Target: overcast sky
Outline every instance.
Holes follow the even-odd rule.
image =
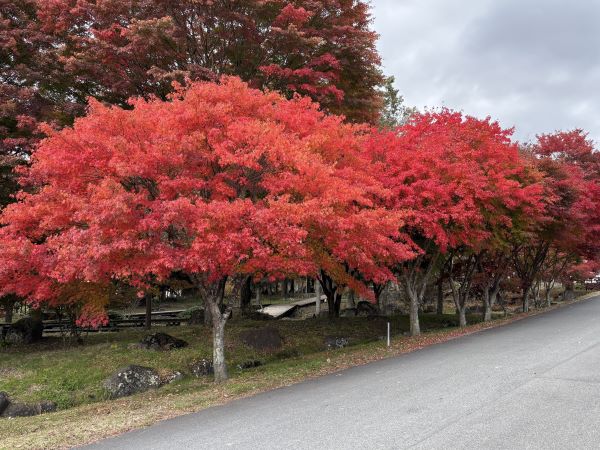
[[[583,128],[600,145],[600,0],[372,0],[374,28],[380,35],[379,46],[386,74],[396,76],[396,85],[408,104],[420,107],[446,106],[479,117],[491,116],[506,127],[516,126],[515,137],[522,141],[534,139],[536,134],[562,129]]]

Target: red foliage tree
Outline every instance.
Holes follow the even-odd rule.
[[[92,100],[88,116],[76,121],[74,127],[55,132],[39,146],[22,181],[30,193],[20,193],[18,202],[7,207],[0,218],[3,252],[0,265],[2,293],[14,292],[35,302],[44,301],[60,302],[58,285],[73,283],[106,283],[118,278],[142,289],[177,272],[185,275],[199,292],[213,322],[215,376],[218,381],[226,378],[223,335],[230,311],[224,303],[225,282],[235,283],[249,274],[259,278],[314,273],[321,267],[335,283],[359,288],[358,281],[391,277],[388,267],[392,259],[411,257],[404,244],[399,241],[399,216],[377,206],[387,191],[364,170],[358,170],[360,158],[351,156],[365,138],[365,127],[344,125],[340,117],[324,115],[310,99],[285,100],[281,95],[250,89],[237,78],[225,78],[219,83],[199,83],[176,93],[170,101],[132,99],[131,110],[104,106]],[[103,320],[100,311],[104,305],[91,302],[85,306],[83,321]],[[361,278],[347,276],[360,272]]]
[[[406,124],[395,131],[381,134],[374,139],[370,151],[377,171],[386,186],[395,193],[391,205],[404,211],[405,231],[420,249],[419,256],[394,267],[410,301],[411,334],[419,334],[418,310],[428,282],[444,254],[453,259],[452,269],[464,268],[460,276],[460,289],[453,292],[461,324],[465,324],[465,307],[470,291],[471,282],[480,253],[490,247],[499,230],[512,228],[516,214],[528,214],[539,205],[540,187],[520,158],[517,147],[510,141],[510,130],[504,130],[495,122],[463,116],[459,113],[445,110],[438,113],[415,114]],[[453,286],[458,276],[451,270],[450,279]]]
[[[0,0],[0,70],[1,74],[0,93],[0,209],[11,201],[16,188],[16,181],[11,171],[14,167],[24,162],[42,135],[37,128],[41,121],[62,125],[69,123],[76,107],[76,101],[73,95],[70,78],[64,72],[51,37],[42,30],[42,26],[37,15],[38,2],[34,0]]]
[[[376,35],[371,29],[368,2],[355,0],[297,1],[270,0],[201,1],[141,0],[113,1],[83,0],[54,0],[42,3],[39,14],[46,27],[64,46],[63,57],[68,71],[78,74],[78,79],[84,80],[87,93],[114,103],[125,102],[128,97],[151,94],[166,95],[170,90],[170,80],[187,76],[193,79],[216,80],[223,75],[236,75],[256,86],[275,89],[289,96],[295,93],[310,96],[331,112],[344,114],[354,121],[376,121],[381,102],[377,88],[383,81],[379,68],[379,57],[375,47]]]
[[[38,127],[41,122],[51,123],[57,128],[72,124],[73,118],[84,113],[87,96],[126,108],[128,97],[156,95],[164,99],[170,93],[172,80],[218,80],[222,74],[236,75],[258,87],[279,90],[289,97],[297,93],[309,96],[331,112],[342,113],[355,122],[376,121],[381,101],[377,88],[382,82],[375,42],[376,34],[369,29],[370,19],[367,2],[350,0],[305,1],[255,0],[215,1],[125,0],[0,0],[0,68],[3,74],[0,89],[0,208],[12,200],[16,185],[12,170],[15,166],[27,162],[31,150],[43,136]]]
[[[600,248],[597,237],[600,227],[600,153],[595,150],[593,144],[581,129],[538,136],[537,142],[528,148],[533,162],[544,177],[544,217],[529,232],[526,236],[517,236],[513,248],[513,265],[521,281],[523,306],[524,311],[528,310],[531,291],[535,281],[550,258],[549,264],[568,271],[572,267],[584,263],[589,266],[600,260]]]

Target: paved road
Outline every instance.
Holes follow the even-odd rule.
[[[600,443],[600,296],[578,304],[399,357],[357,368],[163,422],[149,428],[125,434],[89,447],[96,449],[215,449],[228,448],[251,449],[401,449],[599,449]]]

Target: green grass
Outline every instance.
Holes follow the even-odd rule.
[[[155,368],[164,374],[177,370],[183,372],[186,378],[175,384],[182,389],[189,385],[196,389],[198,382],[189,374],[189,364],[201,358],[212,358],[211,330],[203,326],[181,326],[177,327],[157,327],[152,331],[163,331],[190,342],[190,346],[183,349],[162,352],[128,348],[129,344],[137,342],[148,333],[144,330],[131,330],[112,333],[91,333],[85,337],[82,345],[56,337],[47,338],[43,343],[29,346],[7,346],[0,349],[0,391],[7,391],[12,398],[21,401],[35,401],[45,399],[57,402],[59,410],[107,399],[101,382],[112,373],[125,365],[136,364]],[[391,322],[393,335],[397,335],[408,330],[408,319],[405,315],[388,318],[344,318],[331,322],[326,319],[315,319],[303,321],[267,321],[231,320],[226,329],[226,351],[232,379],[240,375],[237,365],[249,360],[259,360],[266,366],[246,370],[261,372],[270,368],[275,362],[288,360],[323,351],[325,337],[347,337],[352,345],[377,341],[385,336],[387,320]],[[244,345],[239,338],[240,332],[246,329],[266,326],[278,328],[284,340],[283,348],[274,352],[258,352]],[[455,317],[450,315],[438,316],[426,314],[422,316],[422,326],[425,330],[458,325]],[[470,316],[470,323],[474,323],[479,318]]]
[[[494,323],[477,323],[478,316],[469,316],[470,326],[459,329],[454,315],[437,316],[429,314],[421,315],[421,324],[425,334],[417,337],[400,336],[408,327],[408,318],[404,316],[385,318],[345,318],[331,323],[325,319],[301,321],[261,321],[233,320],[227,327],[227,353],[231,379],[226,383],[214,384],[209,377],[197,379],[187,375],[183,380],[158,389],[115,400],[104,400],[100,382],[120,366],[133,363],[151,366],[161,371],[180,370],[187,373],[187,365],[193,360],[211,355],[210,331],[202,327],[156,328],[187,340],[192,344],[189,348],[164,353],[129,349],[127,344],[138,341],[145,333],[142,329],[110,334],[95,334],[87,337],[84,345],[78,346],[56,339],[35,346],[0,348],[0,390],[6,390],[17,400],[38,400],[43,398],[58,401],[60,408],[56,413],[0,421],[0,450],[9,449],[69,448],[130,430],[150,425],[159,421],[240,398],[378,360],[400,355],[437,343],[514,321],[545,310],[530,313],[498,314]],[[239,333],[246,328],[272,326],[278,328],[285,341],[283,349],[272,353],[257,353],[240,343]],[[349,337],[352,345],[344,349],[324,351],[323,339],[327,336]],[[260,359],[266,365],[240,372],[234,365],[250,359]],[[384,335],[388,319],[392,323],[393,339],[389,348],[379,339]],[[553,305],[552,309],[578,300]],[[592,292],[581,299],[596,295]]]

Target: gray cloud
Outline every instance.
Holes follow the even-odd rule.
[[[409,105],[424,107],[445,106],[481,117],[489,115],[506,127],[516,126],[515,136],[520,140],[532,140],[536,134],[562,129],[583,128],[600,144],[600,0],[435,0],[372,0],[375,30],[380,34],[379,48],[383,58],[385,72],[395,76],[397,85]]]

